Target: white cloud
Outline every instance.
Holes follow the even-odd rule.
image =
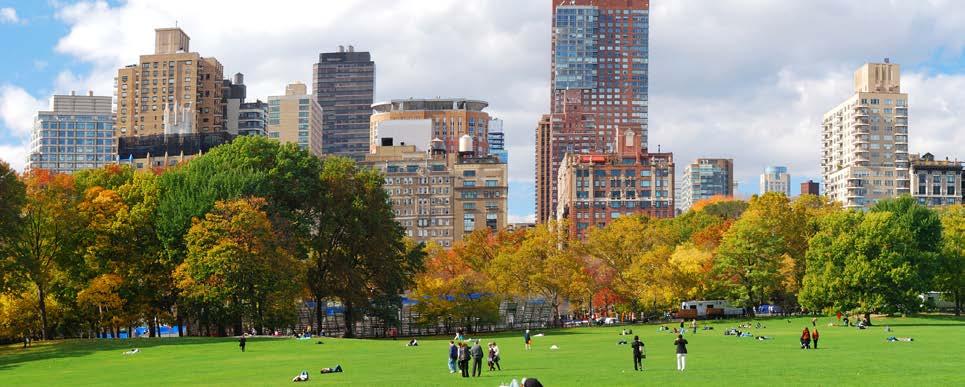
[[[965,41],[965,2],[945,0],[923,2],[814,0],[806,2],[714,1],[653,1],[650,37],[650,147],[674,152],[679,173],[687,162],[702,156],[734,157],[740,184],[754,191],[759,173],[768,164],[786,164],[794,176],[818,177],[820,148],[817,137],[822,114],[851,94],[851,73],[862,63],[887,57],[904,65],[902,89],[910,94],[910,150],[962,158],[965,141],[961,128],[965,74],[944,74],[925,65],[939,61],[961,62]],[[210,15],[225,13],[220,2],[132,0],[113,7],[104,1],[83,2],[61,7],[56,15],[71,27],[55,49],[93,67],[89,74],[60,73],[56,85],[59,92],[90,89],[108,96],[117,67],[137,62],[139,55],[153,51],[153,28],[178,24],[192,37],[192,50],[220,59],[227,75],[244,72],[252,99],[279,94],[289,81],[311,82],[311,67],[320,51],[330,51],[340,44],[354,44],[357,50],[371,51],[377,67],[376,100],[411,97],[459,96],[490,101],[490,113],[503,119],[510,153],[510,179],[515,182],[533,181],[534,130],[540,116],[549,109],[550,2],[497,0],[478,2],[431,0],[415,2],[334,1],[309,3],[279,0],[268,7],[254,0],[233,1],[233,9],[258,9],[258,23],[246,23],[243,28],[224,28],[224,23],[211,23]]]
[[[508,216],[508,223],[535,223],[535,214],[523,215],[512,215],[512,214]]]
[[[25,145],[0,145],[0,159],[9,163],[12,168],[18,171],[22,172],[26,163],[27,149]]]
[[[18,17],[17,13],[15,9],[10,7],[4,7],[0,9],[0,24],[5,23],[17,24],[25,21]]]
[[[29,138],[33,123],[34,117],[38,110],[44,109],[49,105],[43,100],[35,98],[32,95],[22,88],[10,85],[0,85],[0,121],[11,131],[0,138],[10,138],[19,139],[25,141]]]

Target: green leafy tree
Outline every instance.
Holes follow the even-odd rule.
[[[955,304],[955,310],[956,316],[960,316],[962,307],[962,297],[965,292],[965,205],[956,205],[944,209],[941,214],[942,232],[942,248],[939,260],[939,273],[936,277],[936,283],[937,289],[944,291]]]
[[[937,267],[937,259],[941,238],[941,224],[936,214],[909,197],[881,201],[866,214],[858,212],[841,212],[824,217],[819,230],[811,239],[807,255],[808,267],[800,297],[802,304],[813,309],[831,309],[864,313],[869,322],[871,313],[915,312],[920,306],[918,296],[932,286]]]
[[[352,160],[338,157],[325,158],[320,178],[319,190],[312,198],[312,208],[308,211],[313,229],[310,244],[308,287],[316,300],[316,322],[322,321],[320,306],[323,300],[330,298],[338,299],[343,305],[345,335],[352,338],[355,334],[355,323],[358,313],[367,310],[392,311],[389,306],[401,303],[401,294],[411,285],[415,274],[422,271],[424,256],[421,246],[405,243],[403,228],[395,221],[388,195],[383,187],[383,175],[375,169],[359,169]],[[384,319],[392,317],[383,312],[380,317]]]
[[[20,230],[22,224],[21,213],[25,200],[25,186],[16,173],[6,162],[0,160],[0,293],[4,290],[8,282],[8,278],[13,276],[7,267],[10,263],[7,259],[12,245]]]

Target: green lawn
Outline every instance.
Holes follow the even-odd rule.
[[[774,340],[762,341],[723,335],[724,329],[738,324],[733,321],[709,324],[716,329],[687,336],[690,352],[685,373],[676,372],[672,333],[658,333],[654,325],[630,326],[647,345],[646,372],[633,372],[630,347],[616,345],[621,327],[583,328],[546,331],[544,337],[535,337],[533,351],[524,351],[521,335],[517,332],[481,337],[485,341],[495,339],[501,348],[503,371],[485,372],[481,378],[464,380],[447,372],[447,338],[423,338],[419,347],[404,347],[405,341],[325,339],[323,345],[315,344],[316,340],[250,339],[247,353],[241,353],[234,339],[185,338],[135,339],[131,341],[79,340],[40,344],[26,351],[17,346],[0,347],[0,386],[39,385],[164,385],[285,385],[302,369],[311,371],[309,385],[434,386],[497,386],[514,378],[537,377],[547,386],[616,386],[649,384],[672,385],[896,385],[941,386],[965,385],[965,320],[946,318],[917,318],[875,319],[876,326],[865,330],[826,326],[833,318],[820,318],[821,350],[799,350],[798,334],[810,319],[764,320],[767,329],[752,330],[754,334],[772,336]],[[317,369],[342,364],[345,373],[320,375]],[[914,337],[914,343],[884,341],[889,335]],[[139,354],[123,357],[122,352],[134,346],[142,349]],[[886,323],[894,329],[891,333],[883,331]],[[559,350],[548,349],[555,344]]]

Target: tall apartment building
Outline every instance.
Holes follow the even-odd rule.
[[[224,118],[225,130],[233,135],[250,135],[267,136],[268,114],[268,104],[262,101],[246,102],[246,86],[244,82],[244,74],[236,73],[232,80],[227,79],[223,80],[223,98],[225,102]]]
[[[419,146],[412,144],[378,146],[373,153],[367,154],[361,165],[379,169],[385,174],[385,187],[390,197],[396,219],[406,230],[406,234],[418,242],[434,242],[444,247],[451,247],[454,242],[461,240],[474,230],[485,228],[496,230],[506,227],[507,221],[508,183],[506,165],[494,156],[476,156],[471,152],[448,152],[441,140],[436,139],[427,146]]]
[[[791,197],[791,189],[790,176],[785,166],[768,166],[764,171],[760,177],[760,188],[759,192],[762,194],[769,192],[783,192],[787,197]]]
[[[312,96],[308,94],[306,85],[299,82],[286,85],[285,96],[268,96],[268,125],[267,129],[269,137],[277,139],[283,143],[295,143],[317,156],[321,157],[323,153],[322,124],[322,109]]]
[[[602,228],[619,217],[640,214],[661,218],[675,217],[674,178],[674,166],[672,153],[648,153],[641,146],[641,137],[629,132],[619,142],[620,152],[593,154],[566,153],[559,171],[559,194],[556,220],[568,220],[569,230],[572,236],[582,239],[590,227]]]
[[[912,154],[910,158],[910,164],[912,187],[912,194],[921,204],[932,206],[953,205],[962,203],[963,194],[961,190],[963,186],[963,162],[956,160],[936,160],[930,152],[923,155]]]
[[[550,114],[543,116],[537,126],[536,175],[537,204],[536,213],[538,223],[556,218],[558,169],[565,153],[617,153],[617,139],[625,132],[632,131],[641,137],[641,142],[646,148],[648,140],[648,58],[649,0],[568,0],[553,3],[551,62],[551,89]]]
[[[498,118],[492,118],[489,123],[487,140],[489,148],[489,153],[500,158],[501,162],[508,164],[508,152],[505,147],[505,134],[503,130],[503,120]]]
[[[805,181],[807,182],[802,182],[800,186],[801,195],[805,195],[807,194],[819,196],[820,194],[820,184],[811,180]]]
[[[448,150],[458,149],[461,136],[468,135],[473,141],[473,152],[478,155],[488,155],[490,151],[488,144],[488,127],[490,120],[489,113],[482,111],[488,106],[488,102],[459,98],[438,98],[434,99],[402,99],[372,104],[374,112],[370,119],[370,151],[374,152],[387,139],[397,139],[412,136],[409,145],[428,144],[430,140],[439,138]]]
[[[733,197],[735,188],[732,159],[698,158],[696,161],[686,166],[680,183],[681,189],[679,208],[683,211],[687,211],[692,205],[700,200],[716,196]]]
[[[375,63],[368,52],[356,52],[351,44],[346,52],[345,47],[339,46],[338,52],[320,53],[319,62],[314,65],[313,72],[314,97],[324,111],[323,133],[324,153],[349,157],[361,161],[370,150],[369,143],[369,127],[374,99],[375,75]]]
[[[35,117],[26,169],[42,168],[57,172],[68,173],[81,169],[96,168],[116,162],[117,154],[111,96],[94,96],[92,91],[85,95],[79,96],[72,92],[70,95],[53,95],[50,101],[50,111],[39,111]]]
[[[189,49],[190,37],[179,28],[155,29],[155,53],[140,56],[139,63],[119,69],[115,80],[117,101],[115,126],[118,136],[133,136],[172,133],[215,132],[224,130],[223,69],[221,63],[215,58],[206,58]]]
[[[881,199],[910,194],[908,147],[908,103],[907,94],[900,91],[900,68],[886,59],[884,63],[866,63],[854,73],[854,94],[837,106],[824,114],[822,136],[823,147],[822,168],[826,194],[847,208],[864,208]]]

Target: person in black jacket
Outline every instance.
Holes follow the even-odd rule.
[[[239,339],[239,345],[242,352],[245,352],[246,342],[246,337],[243,333]]]
[[[676,345],[677,367],[677,371],[684,371],[686,364],[686,356],[688,352],[686,346],[688,344],[687,340],[683,338],[683,335],[678,335],[678,336],[674,343]]]
[[[633,351],[634,367],[635,370],[643,371],[642,359],[644,358],[644,343],[640,340],[638,336],[635,336],[633,341],[631,345]]]

